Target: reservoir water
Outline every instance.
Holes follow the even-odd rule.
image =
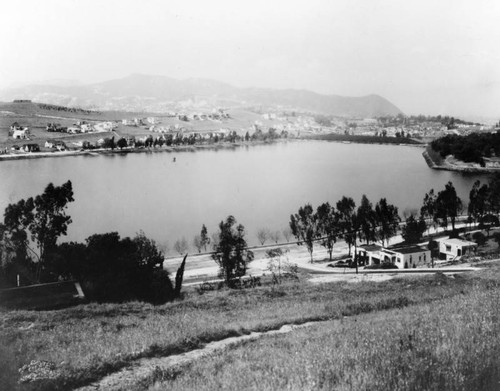
[[[407,211],[420,208],[424,195],[432,188],[439,192],[450,179],[466,205],[473,181],[479,178],[484,181],[486,177],[429,169],[422,157],[422,148],[390,145],[346,144],[321,141],[291,141],[283,143],[216,150],[199,150],[195,152],[144,153],[19,160],[0,162],[0,208],[2,212],[8,204],[30,196],[40,194],[49,182],[59,185],[68,180],[72,180],[75,200],[67,209],[73,220],[63,241],[82,241],[91,234],[117,231],[122,236],[133,236],[141,230],[162,245],[168,243],[171,250],[175,241],[183,237],[191,244],[194,235],[199,234],[202,224],[206,224],[209,234],[217,230],[217,224],[231,214],[246,227],[249,244],[257,244],[256,233],[259,228],[281,230],[288,226],[290,214],[295,213],[299,207],[309,202],[316,208],[319,204],[327,201],[334,205],[343,195],[351,196],[358,205],[363,193],[375,204],[382,197],[399,207],[400,215]]]

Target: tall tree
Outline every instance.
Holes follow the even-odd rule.
[[[412,213],[406,220],[405,224],[402,228],[402,236],[407,244],[414,244],[419,242],[422,238],[423,234],[426,229],[426,224],[423,215],[417,220]]]
[[[492,212],[499,214],[500,212],[500,173],[496,173],[492,178],[490,181],[489,186],[490,190],[488,200],[489,206]]]
[[[247,249],[244,226],[240,224],[236,225],[236,219],[232,216],[228,216],[226,221],[221,221],[219,225],[220,232],[216,246],[214,246],[215,251],[212,257],[220,268],[220,274],[224,276],[226,284],[231,287],[234,286],[234,279],[245,275],[249,264],[254,258],[253,252]]]
[[[356,206],[354,201],[352,198],[343,196],[341,200],[338,201],[336,205],[338,213],[338,223],[343,235],[344,239],[348,245],[349,251],[349,255],[351,255],[351,247],[354,245],[356,237],[353,233],[353,223],[355,215],[355,208]]]
[[[476,180],[474,183],[469,195],[468,215],[476,222],[481,220],[484,215],[490,210],[489,204],[490,196],[489,198],[490,188],[486,183],[481,186],[480,180]]]
[[[368,199],[366,195],[362,195],[361,203],[357,211],[357,217],[359,222],[361,237],[365,240],[367,244],[371,241],[375,241],[375,213],[372,204]]]
[[[210,239],[208,236],[207,229],[205,225],[203,223],[200,235],[201,240],[201,244],[204,248],[205,252],[207,249],[207,245],[211,244],[210,243]]]
[[[298,239],[298,245],[305,243],[309,252],[311,263],[313,262],[313,255],[314,241],[318,236],[318,225],[317,218],[311,205],[307,203],[305,206],[299,208],[298,213],[291,215],[290,220],[290,227],[294,236]]]
[[[392,204],[388,204],[386,199],[382,198],[375,206],[375,222],[377,226],[376,231],[376,235],[378,239],[382,242],[382,245],[389,243],[389,239],[396,234],[401,220],[398,213],[398,208]]]
[[[444,190],[439,192],[436,199],[436,208],[434,218],[434,220],[440,224],[441,226],[446,228],[448,225],[448,221],[450,221],[452,225],[452,231],[455,231],[455,224],[456,218],[462,210],[462,201],[458,196],[452,182],[448,182],[445,186]]]
[[[425,219],[429,220],[434,221],[435,212],[436,206],[436,196],[433,189],[432,189],[427,193],[426,193],[423,200],[423,204],[420,211],[420,215]]]
[[[49,183],[42,194],[35,197],[34,199],[31,197],[26,200],[21,200],[16,204],[11,204],[7,206],[4,216],[4,226],[13,242],[18,246],[22,247],[36,257],[38,262],[37,266],[36,279],[38,281],[42,272],[45,260],[51,249],[55,248],[57,240],[61,235],[66,235],[68,226],[71,222],[71,217],[66,215],[67,203],[74,201],[71,181],[67,181],[63,185],[56,187],[51,183]],[[37,251],[30,246],[29,238],[35,244]]]
[[[332,259],[333,246],[336,242],[337,236],[337,232],[339,231],[338,222],[338,215],[333,207],[327,202],[319,206],[316,213],[317,217],[318,225],[318,233],[321,238],[321,245],[325,247],[329,254],[330,262]]]

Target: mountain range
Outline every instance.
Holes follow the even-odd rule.
[[[384,115],[396,115],[402,112],[396,106],[383,97],[376,95],[370,95],[359,97],[349,97],[334,95],[324,95],[305,90],[253,88],[239,88],[222,82],[206,79],[190,79],[180,80],[167,77],[138,74],[134,74],[123,78],[85,85],[80,84],[68,85],[61,83],[56,85],[48,83],[44,84],[39,83],[0,90],[0,101],[7,101],[17,99],[30,99],[34,101],[59,105],[104,110],[119,110],[160,112],[185,110],[208,109],[219,107],[229,108],[236,107],[258,107],[263,110],[272,109],[313,112],[328,115],[365,118]]]

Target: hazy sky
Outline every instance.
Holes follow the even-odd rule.
[[[85,83],[123,77],[133,73],[157,74],[178,78],[198,77],[215,79],[239,86],[309,89],[320,93],[359,96],[374,93],[384,96],[407,113],[500,116],[500,0],[434,0],[430,1],[372,0],[262,0],[239,1],[103,0],[17,0],[2,2],[0,22],[0,86],[21,82],[61,79],[74,79]]]

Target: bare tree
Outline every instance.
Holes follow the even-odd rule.
[[[278,243],[280,239],[281,235],[280,231],[274,231],[269,234],[269,236],[270,240],[274,242],[275,244],[279,244]]]
[[[183,238],[179,240],[178,238],[174,244],[174,250],[180,254],[181,255],[185,254],[187,252],[188,246],[187,241],[183,236]]]
[[[262,246],[263,245],[264,245],[267,240],[269,239],[270,235],[270,231],[266,228],[262,228],[257,231],[257,237]]]
[[[198,251],[200,254],[203,247],[202,239],[200,235],[195,235],[195,237],[193,239],[193,244],[194,246]]]
[[[282,233],[287,242],[289,242],[293,234],[291,229],[288,227],[287,227],[282,230]]]

